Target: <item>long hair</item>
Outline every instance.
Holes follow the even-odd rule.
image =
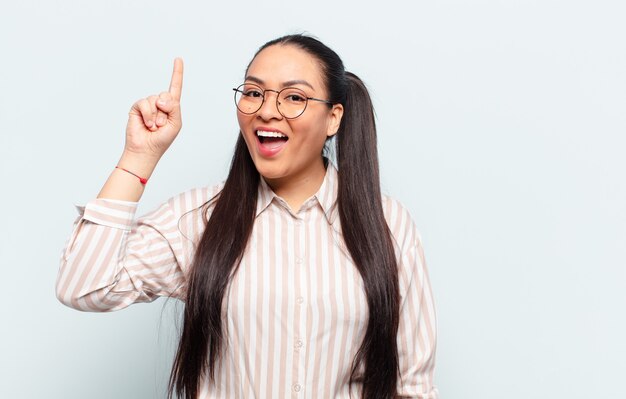
[[[318,60],[331,103],[344,105],[344,112],[337,135],[338,187],[338,210],[345,244],[362,278],[369,312],[368,322],[364,338],[353,360],[350,378],[350,389],[354,383],[362,383],[362,399],[392,398],[395,394],[399,369],[397,347],[397,334],[399,318],[399,296],[397,267],[391,235],[383,213],[381,197],[374,114],[370,97],[364,84],[357,76],[345,70],[342,61],[336,53],[318,40],[304,35],[289,35],[267,42],[257,52],[274,45],[292,45],[304,50]],[[229,174],[219,195],[210,202],[214,207],[194,256],[187,285],[183,327],[169,382],[168,398],[175,392],[182,399],[196,399],[202,380],[207,377],[214,383],[216,366],[223,348],[225,335],[222,323],[222,303],[227,287],[243,256],[254,224],[259,176],[241,134],[237,142]]]

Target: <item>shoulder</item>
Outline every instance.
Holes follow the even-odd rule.
[[[409,286],[414,278],[422,279],[426,278],[426,265],[421,235],[407,208],[399,201],[390,197],[383,195],[382,203],[385,217],[390,230],[397,260],[400,292],[401,297],[405,298]]]
[[[382,204],[384,215],[390,230],[394,243],[402,253],[411,247],[421,247],[421,235],[408,209],[398,200],[382,193]]]

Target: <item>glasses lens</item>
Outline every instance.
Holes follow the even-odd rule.
[[[239,86],[235,91],[235,103],[240,112],[247,114],[252,114],[259,110],[263,102],[263,91],[260,87],[253,84],[247,84],[247,83]]]
[[[307,96],[303,91],[295,88],[285,88],[279,93],[278,104],[279,109],[282,115],[289,119],[298,117],[303,113],[307,105]]]

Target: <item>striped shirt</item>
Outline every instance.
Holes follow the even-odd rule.
[[[362,280],[343,242],[337,207],[337,170],[329,165],[321,188],[295,212],[260,178],[255,223],[241,263],[231,281],[224,299],[223,316],[228,341],[216,370],[216,383],[203,382],[199,398],[348,398],[349,379],[352,361],[363,339],[368,318],[368,309]],[[136,202],[96,199],[81,207],[72,232],[63,251],[56,287],[58,299],[70,307],[86,311],[114,311],[138,302],[150,302],[163,295],[183,299],[187,274],[211,208],[203,212],[201,205],[218,193],[224,185],[188,190],[170,199],[152,212],[135,220]],[[400,316],[397,340],[400,369],[397,388],[397,396],[424,399],[437,399],[439,394],[433,383],[436,342],[436,321],[434,304],[419,233],[406,209],[397,201],[383,195],[384,213],[392,234],[399,270]],[[360,398],[361,384],[353,383],[352,392]]]

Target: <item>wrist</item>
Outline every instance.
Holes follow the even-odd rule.
[[[149,179],[155,168],[159,160],[159,157],[153,157],[135,153],[124,151],[117,164],[118,168],[123,168],[143,178]]]
[[[116,169],[121,170],[137,178],[141,184],[145,186],[147,184],[148,180],[149,179],[138,175],[127,169],[119,166],[115,166]]]

